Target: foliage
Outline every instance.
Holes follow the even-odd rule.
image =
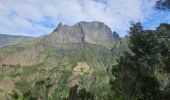
[[[25,96],[29,95],[31,90],[31,87],[29,83],[25,80],[21,80],[17,82],[16,81],[15,85],[18,90]]]
[[[113,73],[116,77],[116,80],[112,81],[111,82],[112,88],[115,88],[115,92],[116,90],[117,92],[118,97],[122,96],[123,99],[132,100],[159,100],[160,91],[159,89],[159,85],[154,72],[156,68],[160,65],[161,61],[159,58],[161,57],[160,54],[159,47],[159,43],[157,35],[154,31],[147,30],[143,30],[143,29],[140,23],[139,23],[132,25],[134,26],[130,28],[130,33],[129,31],[130,37],[130,42],[129,44],[130,52],[126,52],[122,55],[118,61],[118,66],[113,68]]]
[[[20,93],[16,91],[12,91],[11,97],[15,100],[24,100],[24,98]],[[25,99],[26,99],[26,98],[25,97]]]
[[[37,99],[39,98],[45,100],[49,99],[48,98],[49,88],[51,88],[52,85],[51,82],[50,78],[48,78],[46,79],[38,80],[35,84],[35,85],[32,91],[32,95],[30,95],[34,98],[38,98]]]
[[[170,10],[170,0],[158,0],[156,3],[156,7],[157,9],[166,10]]]
[[[68,98],[65,99],[68,100],[94,100],[94,95],[89,92],[87,92],[84,88],[80,90],[78,90],[78,85],[74,85],[76,86],[70,88],[70,90]]]

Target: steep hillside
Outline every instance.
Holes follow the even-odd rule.
[[[110,73],[108,71],[115,63],[119,53],[123,52],[125,43],[115,32],[113,34],[108,26],[103,23],[99,22],[80,22],[72,26],[69,26],[60,24],[54,31],[53,33],[37,41],[31,45],[25,45],[21,44],[13,47],[11,46],[0,48],[2,54],[0,62],[1,64],[0,71],[4,74],[0,74],[0,79],[3,83],[7,79],[11,81],[15,84],[15,89],[24,95],[29,92],[33,97],[38,98],[40,97],[45,98],[44,95],[50,99],[62,99],[67,97],[69,92],[69,87],[73,86],[77,84],[82,88],[85,88],[92,92],[96,92],[95,93],[96,98],[105,98],[105,95],[109,95],[110,91],[109,84],[108,86]],[[13,49],[8,55],[3,55],[9,48]],[[14,48],[18,46],[24,48]],[[44,87],[43,89],[38,86],[42,86]],[[45,89],[46,91],[42,90]]]

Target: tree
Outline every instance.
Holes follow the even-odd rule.
[[[158,38],[154,31],[148,30],[143,30],[143,29],[140,23],[139,23],[132,25],[134,26],[130,28],[129,37],[129,44],[130,52],[126,52],[122,55],[118,61],[118,66],[114,67],[112,73],[116,76],[116,80],[111,82],[112,84],[113,82],[112,87],[117,89],[118,96],[122,96],[122,100],[124,99],[129,100],[159,100],[159,85],[156,78],[154,71],[154,70],[160,63],[159,57],[160,53],[157,49],[159,42],[158,43]]]
[[[47,100],[48,98],[49,90],[52,86],[54,84],[51,83],[51,79],[49,78],[45,78],[47,79],[40,79],[39,81],[35,82],[35,84],[33,93],[32,97],[34,98],[38,98],[36,99],[40,98],[44,100]]]
[[[170,0],[158,0],[156,3],[156,9],[165,10],[170,10]]]
[[[160,42],[160,50],[162,57],[161,58],[162,62],[161,67],[163,68],[164,72],[166,72],[170,73],[170,65],[169,67],[170,63],[170,24],[163,23],[161,24],[160,25],[157,29],[157,31],[159,34],[160,39],[161,37]]]
[[[70,90],[68,98],[65,100],[94,100],[94,95],[89,92],[85,91],[87,90],[83,88],[84,89],[78,90],[78,85],[74,85],[76,86],[70,88]]]
[[[13,98],[11,99],[18,100],[24,100],[24,97],[16,91],[12,91],[11,97]]]

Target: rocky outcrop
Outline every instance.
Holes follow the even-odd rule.
[[[108,26],[101,22],[95,22],[97,21],[91,22],[87,22],[81,21],[83,22],[76,23],[76,24],[72,26],[64,25],[61,22],[58,26],[50,35],[45,38],[43,42],[45,45],[49,45],[53,46],[58,47],[62,44],[62,47],[65,43],[65,45],[69,44],[80,43],[87,43],[99,45],[103,45],[108,47],[113,45],[114,40],[118,37],[118,35],[114,33],[113,34],[111,30]]]
[[[64,53],[64,50],[75,51],[77,51],[82,49],[86,49],[89,47],[87,46],[92,46],[91,44],[108,47],[112,48],[115,44],[117,40],[118,42],[120,38],[119,36],[116,32],[112,32],[110,28],[108,26],[101,22],[95,22],[97,21],[91,22],[87,22],[81,21],[83,22],[76,23],[76,24],[72,26],[64,25],[61,22],[58,26],[52,33],[42,38],[40,38],[40,41],[34,45],[19,52],[14,53],[0,61],[1,64],[10,64],[15,65],[19,64],[23,66],[32,65],[38,64],[42,62],[47,58],[47,54],[44,51],[46,50],[43,48],[54,48],[58,50],[61,49]]]

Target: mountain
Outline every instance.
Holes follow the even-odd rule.
[[[60,100],[67,97],[69,92],[69,88],[77,84],[82,88],[85,88],[90,91],[97,93],[94,95],[98,98],[103,98],[111,92],[109,85],[109,79],[111,72],[107,72],[116,62],[118,55],[124,50],[126,46],[123,39],[121,39],[117,33],[112,31],[108,26],[101,22],[95,22],[79,22],[72,26],[64,25],[60,23],[56,29],[50,34],[38,40],[33,40],[28,42],[24,42],[16,45],[11,45],[0,48],[0,65],[1,63],[0,71],[4,74],[0,74],[0,87],[1,89],[1,82],[10,82],[17,92],[18,91],[24,95],[28,93],[36,98],[47,95],[47,97],[52,99],[56,99],[56,98]],[[40,87],[41,85],[45,87],[46,92],[41,92],[45,90]],[[42,84],[38,86],[37,84]]]
[[[62,23],[61,22],[55,30],[54,30],[52,34],[46,37],[44,41],[46,45],[51,45],[55,47],[59,47],[61,43],[62,45],[65,44],[67,44],[68,45],[78,43],[87,43],[91,44],[102,45],[108,47],[112,47],[114,42],[116,41],[114,40],[119,38],[115,38],[116,34],[113,34],[111,30],[108,26],[101,22],[87,22],[81,21],[83,22],[76,23],[75,25],[71,26],[66,25],[62,25]]]
[[[24,36],[8,35],[6,34],[0,34],[0,47],[10,45],[14,45],[19,43],[23,41],[36,39],[34,37]]]
[[[42,39],[40,41],[37,45],[31,46],[33,47],[28,48],[22,52],[20,52],[16,54],[10,56],[5,59],[2,63],[14,64],[14,65],[18,64],[25,65],[30,65],[42,62],[46,57],[48,55],[44,55],[43,50],[43,49],[48,47],[53,48],[67,50],[76,50],[88,47],[89,45],[104,46],[104,47],[109,49],[113,48],[113,47],[117,41],[120,41],[120,37],[114,32],[113,34],[110,28],[108,26],[101,22],[80,22],[72,26],[64,25],[63,25],[60,23],[56,29],[49,35],[46,36]]]

